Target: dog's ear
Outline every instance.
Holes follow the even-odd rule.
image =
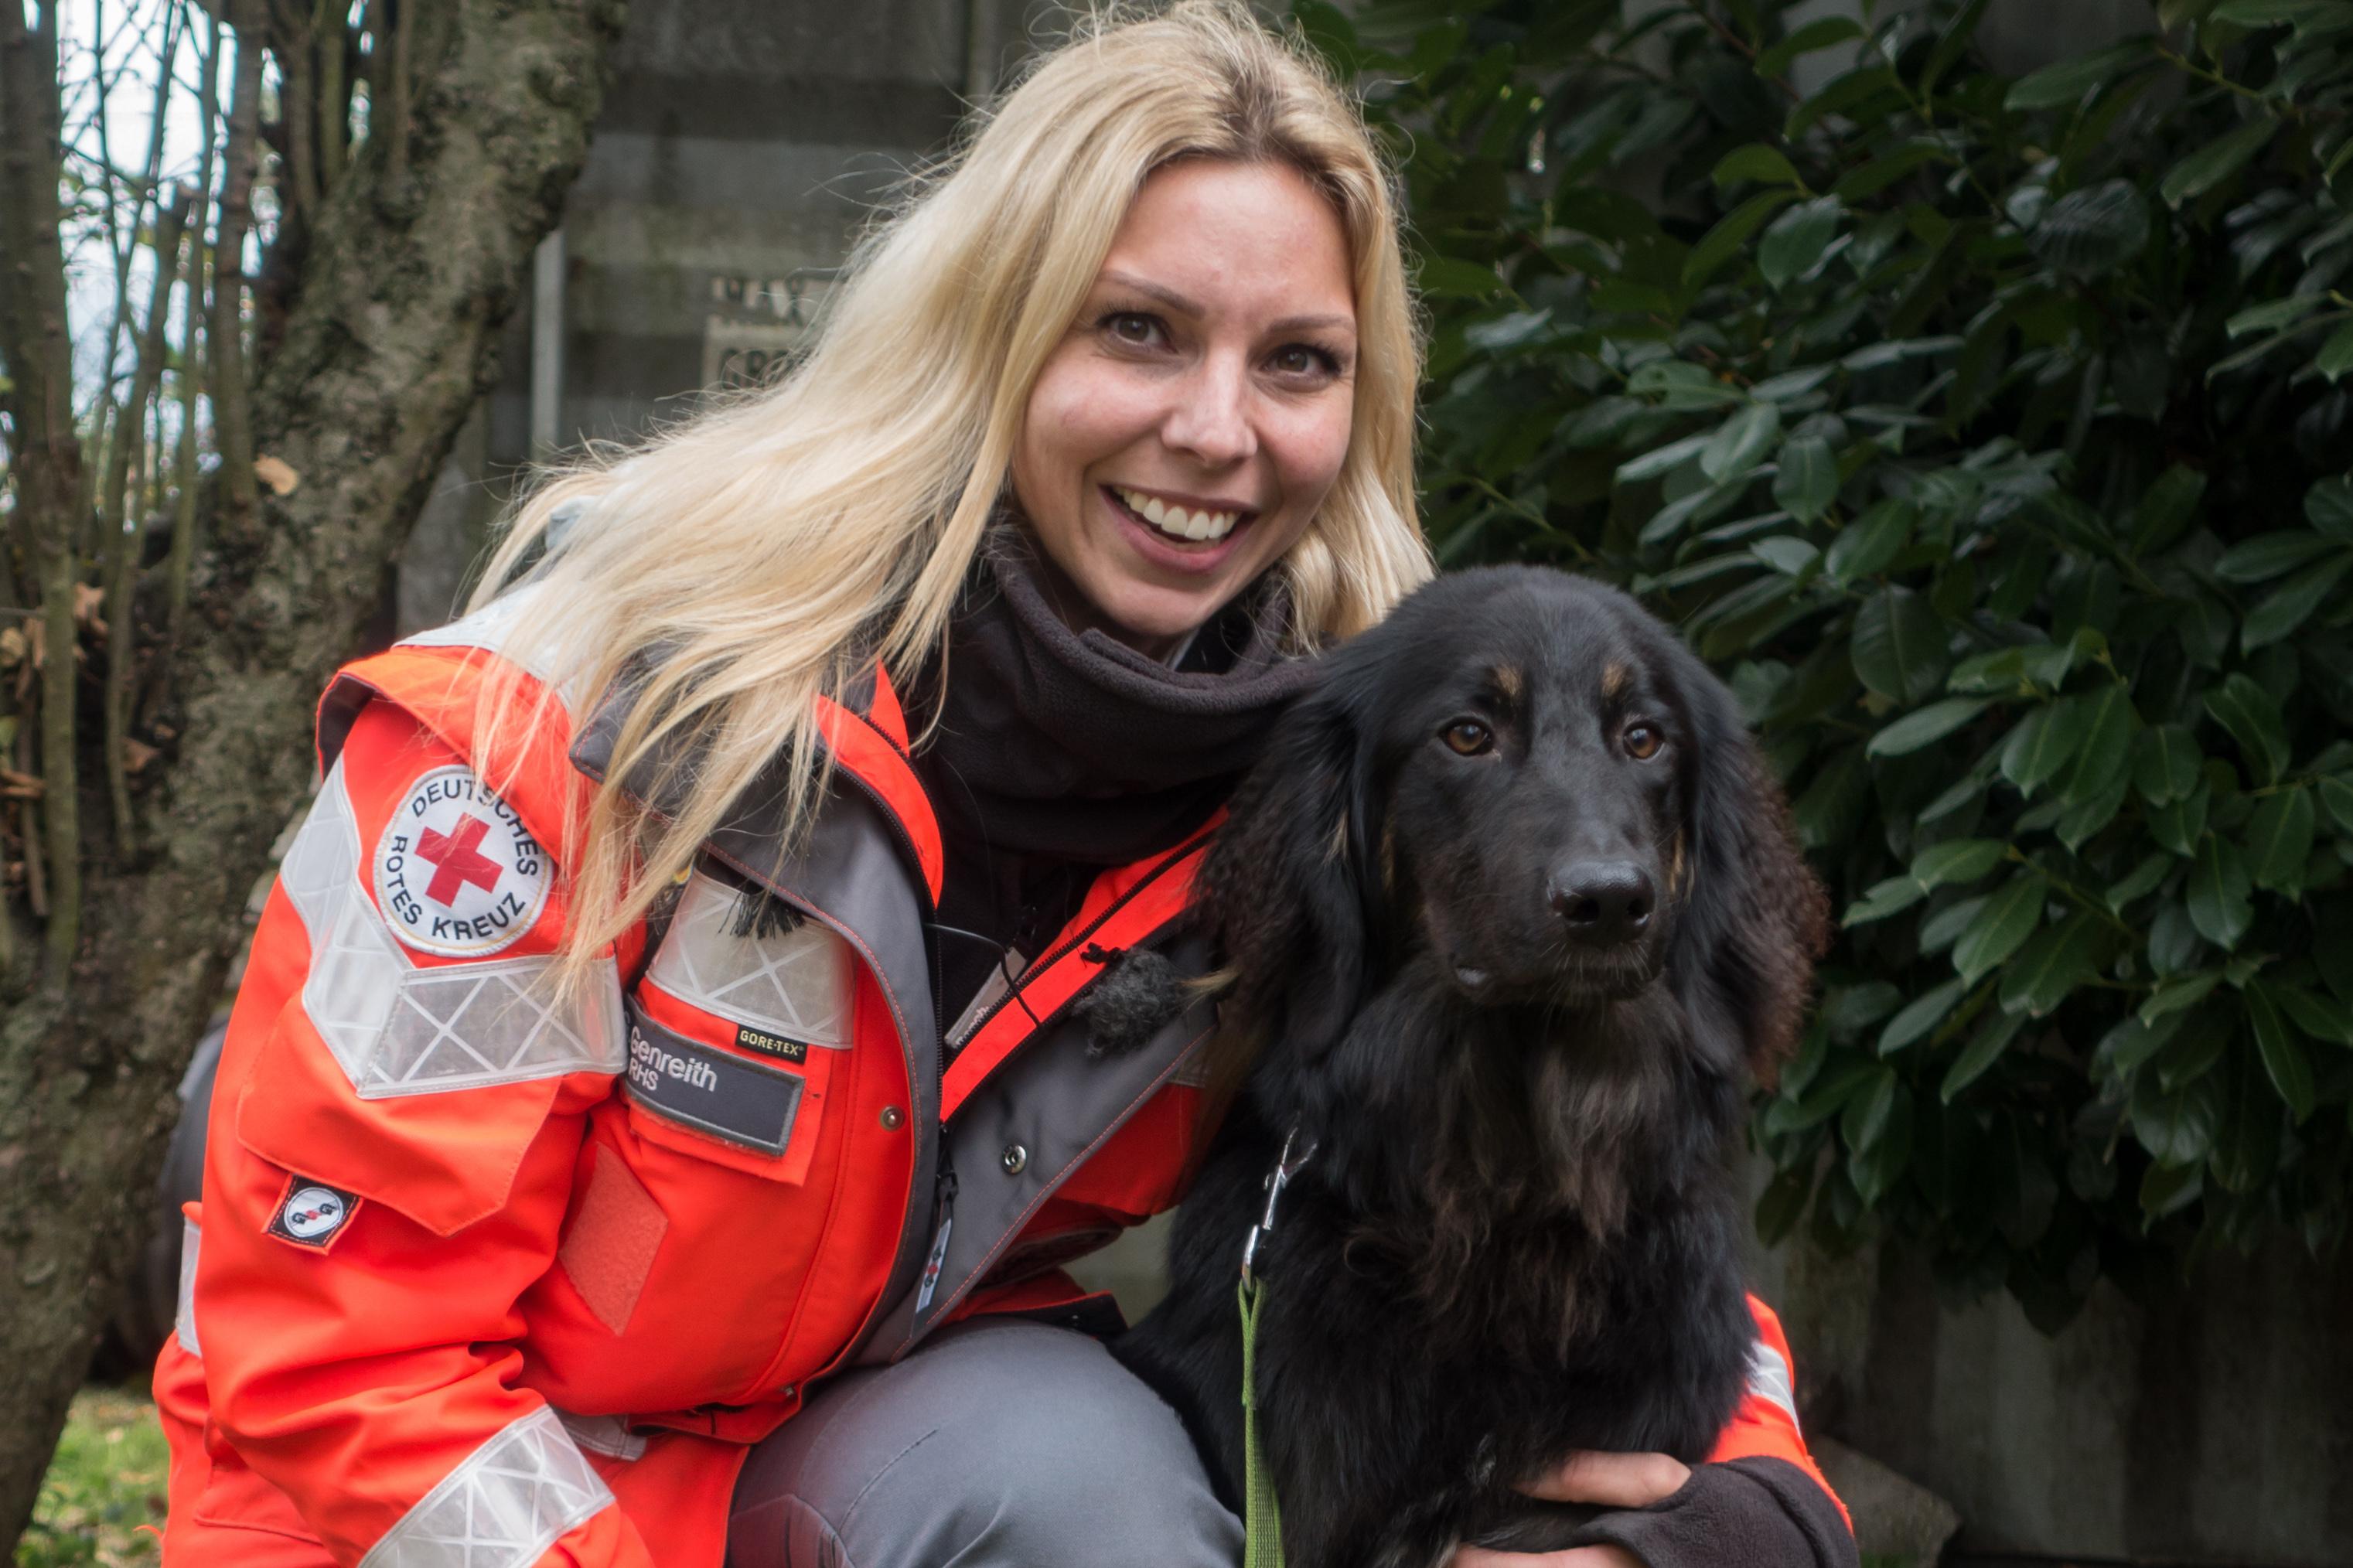
[[[1237,1082],[1261,1047],[1280,1040],[1286,1054],[1317,1057],[1335,1044],[1362,1001],[1379,885],[1371,840],[1377,831],[1354,682],[1330,674],[1277,721],[1266,752],[1235,794],[1229,816],[1203,866],[1198,904],[1234,982],[1222,1005],[1222,1036],[1232,1059],[1220,1063],[1217,1077]]]
[[[1696,1021],[1732,1032],[1757,1080],[1768,1083],[1798,1038],[1810,994],[1813,964],[1827,948],[1830,931],[1827,896],[1799,850],[1786,797],[1751,737],[1729,690],[1678,642],[1672,649],[1681,688],[1696,734],[1677,891],[1680,906],[1671,965]]]

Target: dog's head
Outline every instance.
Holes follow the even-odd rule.
[[[1590,1011],[1668,983],[1699,1034],[1763,1072],[1793,1041],[1827,922],[1822,892],[1793,847],[1785,802],[1757,753],[1727,690],[1674,636],[1624,595],[1586,580],[1536,568],[1494,568],[1445,576],[1415,595],[1385,623],[1330,656],[1320,685],[1285,716],[1265,760],[1246,784],[1205,874],[1206,903],[1238,973],[1233,1006],[1250,1033],[1311,1052],[1332,1045],[1390,966],[1419,952],[1473,1005]]]

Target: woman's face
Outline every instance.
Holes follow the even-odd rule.
[[[1144,182],[1070,333],[1049,359],[1029,396],[1013,467],[1014,489],[1049,558],[1086,602],[1060,606],[1073,626],[1094,626],[1157,658],[1206,621],[1300,539],[1340,470],[1350,437],[1356,331],[1346,234],[1332,206],[1299,174],[1282,165],[1191,160],[1164,167]]]

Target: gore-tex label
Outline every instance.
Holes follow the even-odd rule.
[[[628,1058],[625,1079],[630,1096],[648,1110],[732,1143],[772,1154],[781,1154],[788,1142],[804,1085],[798,1075],[750,1061],[681,1036],[646,1016],[632,999],[628,1005]]]

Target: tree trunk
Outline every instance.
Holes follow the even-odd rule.
[[[138,858],[125,861],[91,829],[107,819],[96,722],[82,723],[82,936],[69,971],[55,973],[0,1018],[0,1543],[21,1531],[94,1338],[151,1224],[153,1182],[176,1108],[174,1086],[243,934],[245,900],[312,779],[311,714],[318,692],[378,603],[386,575],[459,424],[490,382],[497,331],[584,155],[623,0],[448,0],[420,5],[402,179],[386,181],[386,147],[364,142],[341,184],[305,215],[304,258],[282,337],[253,377],[253,451],[290,466],[300,483],[232,526],[220,515],[196,558],[190,609],[159,711],[173,738],[132,784]],[[97,715],[86,677],[82,712]]]

